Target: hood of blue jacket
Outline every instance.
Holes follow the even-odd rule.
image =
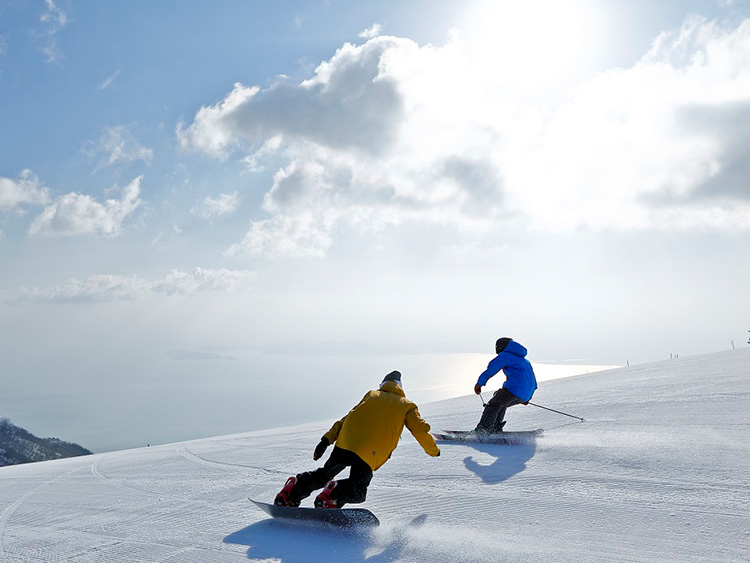
[[[525,358],[528,352],[524,346],[513,340],[511,340],[506,346],[503,352],[510,353],[520,357]]]

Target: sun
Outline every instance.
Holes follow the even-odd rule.
[[[595,13],[590,3],[583,0],[570,0],[565,2],[546,0],[505,1],[497,0],[479,0],[468,9],[460,26],[462,38],[487,67],[489,72],[493,72],[504,81],[517,82],[529,87],[551,85],[583,67],[593,54],[591,42]]]

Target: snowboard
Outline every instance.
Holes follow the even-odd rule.
[[[543,433],[543,429],[538,429],[527,431],[509,431],[491,434],[477,433],[473,431],[448,431],[432,432],[433,437],[439,441],[445,441],[463,443],[478,443],[489,444],[512,445],[518,445],[530,442]]]
[[[309,507],[301,507],[279,506],[249,499],[259,508],[274,518],[304,521],[310,523],[320,522],[342,527],[376,526],[380,524],[378,518],[369,510],[361,508],[323,509]]]

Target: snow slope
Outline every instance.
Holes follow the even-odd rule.
[[[583,423],[530,406],[509,409],[508,429],[545,428],[545,435],[529,446],[443,445],[441,458],[428,458],[407,431],[392,459],[375,475],[366,504],[383,523],[378,529],[352,532],[287,524],[269,519],[246,499],[270,500],[289,474],[316,467],[310,453],[330,421],[307,425],[0,469],[0,561],[145,562],[326,561],[379,563],[401,561],[665,562],[750,561],[750,349],[734,351],[627,368],[547,382],[538,390],[534,402],[585,417]],[[471,428],[482,410],[479,399],[472,395],[420,406],[423,415],[436,428]],[[361,397],[341,406],[342,416]]]

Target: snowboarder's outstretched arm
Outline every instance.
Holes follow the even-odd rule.
[[[427,454],[431,456],[436,457],[440,455],[440,451],[436,444],[434,439],[430,433],[430,426],[421,416],[417,408],[413,408],[407,412],[405,419],[405,425],[409,430]]]
[[[313,455],[313,460],[316,461],[321,458],[330,444],[329,440],[324,435],[315,449]]]
[[[339,420],[335,422],[326,434],[322,437],[328,441],[329,445],[335,443],[343,426],[346,419],[348,415],[368,399],[371,393],[372,392],[368,392],[358,404],[350,410],[350,412]]]

